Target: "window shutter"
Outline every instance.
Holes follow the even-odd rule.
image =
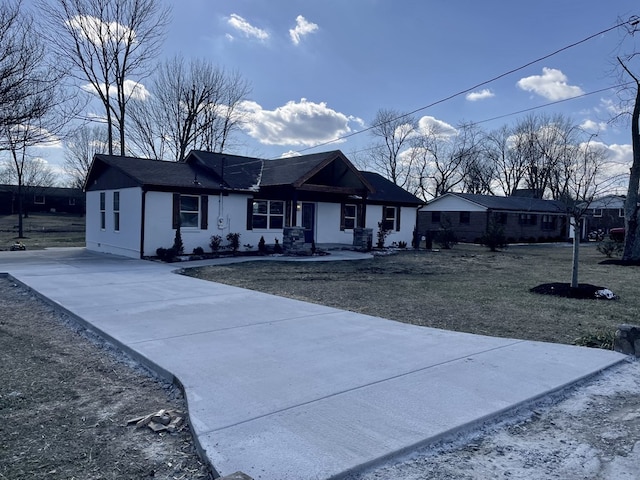
[[[401,208],[402,207],[398,206],[396,208],[396,231],[400,231],[400,226],[401,212]]]
[[[180,194],[174,193],[173,196],[173,206],[172,223],[172,227],[173,229],[177,229],[180,223]]]
[[[340,209],[340,230],[343,231],[345,230],[345,205],[346,204],[342,203]]]
[[[248,197],[247,202],[247,210],[246,225],[246,229],[248,230],[252,230],[252,226],[253,206],[253,199]]]
[[[201,198],[201,229],[203,230],[207,230],[208,228],[208,195],[202,195]]]

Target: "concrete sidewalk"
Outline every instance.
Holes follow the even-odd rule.
[[[191,422],[201,447],[221,476],[240,470],[257,479],[293,480],[334,478],[381,461],[474,425],[572,384],[625,359],[623,355],[609,351],[554,344],[479,336],[414,326],[191,278],[171,273],[185,264],[164,264],[91,253],[81,248],[40,251],[0,252],[0,272],[6,272],[83,321],[116,344],[170,378],[176,377],[185,389]]]

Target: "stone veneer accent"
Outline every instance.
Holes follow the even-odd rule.
[[[285,227],[283,230],[283,252],[290,254],[299,254],[303,253],[307,254],[311,254],[311,245],[305,243],[305,231],[303,227]]]
[[[621,353],[629,355],[635,355],[635,357],[640,357],[640,327],[638,326],[626,324],[622,324],[617,326],[614,342],[614,350]]]
[[[363,228],[359,227],[353,229],[353,245],[356,249],[360,250],[369,251],[372,249],[373,229],[369,228]]]

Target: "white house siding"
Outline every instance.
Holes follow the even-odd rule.
[[[353,241],[353,230],[340,230],[341,208],[341,204],[317,202],[316,207],[316,224],[315,229],[316,243],[321,244],[346,244],[351,245]],[[298,218],[298,225],[301,225],[301,218]]]
[[[181,228],[181,235],[185,253],[189,254],[197,247],[201,247],[206,252],[210,251],[210,241],[213,234],[223,237],[222,246],[227,244],[226,236],[230,233],[240,233],[240,245],[251,244],[256,248],[260,238],[263,234],[267,243],[274,243],[270,236],[277,236],[281,242],[282,231],[261,230],[251,231],[246,231],[247,203],[248,195],[235,194],[227,196],[209,195],[208,200],[208,228],[204,230],[200,228]],[[154,256],[158,248],[168,248],[172,246],[175,238],[175,231],[172,227],[173,192],[147,192],[146,197],[145,234],[144,256]]]
[[[421,211],[440,211],[457,212],[459,211],[480,212],[487,211],[486,207],[477,204],[455,196],[444,196],[431,202],[422,208]]]
[[[410,246],[412,242],[416,219],[416,207],[395,207],[401,209],[400,220],[400,231],[393,230],[386,238],[385,245],[388,246],[395,242],[405,242]],[[373,244],[376,245],[379,228],[378,223],[382,221],[382,210],[383,206],[379,205],[367,205],[366,210],[366,220],[365,227],[373,229]]]
[[[89,250],[120,255],[139,259],[140,237],[140,223],[141,201],[142,191],[138,187],[105,191],[105,228],[101,229],[100,198],[100,191],[90,191],[86,193],[87,210],[86,223],[86,245]],[[115,231],[114,224],[113,195],[115,191],[120,193],[120,209],[119,213],[120,221],[119,231]]]

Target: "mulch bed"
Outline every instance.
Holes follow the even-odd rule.
[[[576,288],[571,288],[570,283],[546,283],[537,286],[530,289],[531,292],[541,294],[558,296],[579,299],[598,299],[596,295],[596,291],[605,289],[605,287],[582,283]]]

